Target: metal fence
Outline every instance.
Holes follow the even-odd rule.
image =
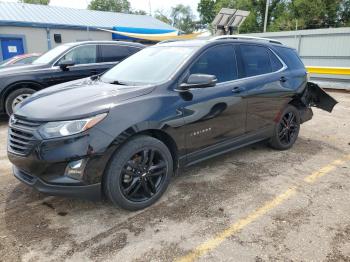
[[[349,26],[344,28],[317,29],[311,30],[305,30],[261,33],[246,34],[250,36],[264,37],[278,40],[279,41],[286,45],[294,48],[297,50],[305,65],[311,67],[343,67],[350,68],[350,30]],[[312,78],[322,83],[323,87],[340,88],[350,89],[350,76],[345,74],[311,74]]]

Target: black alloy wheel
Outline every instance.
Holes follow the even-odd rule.
[[[298,132],[299,125],[298,124],[294,112],[289,112],[283,116],[282,119],[279,124],[278,136],[282,144],[287,145],[288,145],[293,141],[295,136]]]
[[[282,113],[281,116],[280,121],[276,124],[274,134],[270,141],[270,146],[276,149],[281,150],[285,150],[291,148],[297,139],[299,133],[300,127],[300,115],[298,109],[291,105],[288,105]]]
[[[164,159],[162,155],[158,150],[154,148],[146,147],[142,151],[138,152],[131,157],[126,163],[123,168],[120,178],[121,179],[120,184],[123,195],[129,200],[135,202],[140,202],[148,200],[154,196],[160,190],[161,186],[164,181],[165,176],[167,172],[167,166]]]
[[[164,143],[157,139],[149,136],[139,135],[131,139],[118,149],[112,157],[106,171],[104,179],[104,190],[107,197],[116,205],[128,210],[139,210],[151,205],[157,201],[165,191],[170,181],[173,171],[173,161],[172,156],[168,148]]]

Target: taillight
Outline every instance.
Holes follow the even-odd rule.
[[[310,75],[307,71],[306,75],[307,77],[307,82],[311,81],[310,80]]]

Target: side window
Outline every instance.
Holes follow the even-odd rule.
[[[130,55],[138,52],[141,50],[142,50],[142,49],[134,47],[128,47],[128,49],[130,53]]]
[[[272,72],[272,69],[270,59],[269,51],[267,48],[259,46],[249,45],[241,45],[240,47],[242,59],[243,61],[243,65],[246,77],[260,75]]]
[[[129,50],[127,46],[111,45],[101,45],[101,62],[117,62],[122,60],[129,56],[130,54]]]
[[[290,69],[304,69],[305,67],[303,63],[299,57],[296,51],[296,50],[284,47],[275,47],[276,50],[278,54]]]
[[[30,64],[36,59],[38,58],[34,56],[32,57],[27,57],[15,62],[15,64]]]
[[[60,59],[58,63],[65,60],[71,60],[77,65],[81,64],[85,64],[96,63],[97,61],[97,49],[96,45],[87,45],[83,46],[80,46],[76,48],[75,48],[69,52]]]
[[[272,71],[275,72],[279,70],[283,67],[283,65],[280,61],[276,56],[276,55],[269,50],[270,59],[271,63]]]
[[[238,78],[236,61],[234,47],[231,45],[222,45],[220,46],[212,47],[199,57],[199,59],[194,63],[190,69],[190,74],[204,74],[215,75],[217,78],[219,83],[222,82],[234,80]]]

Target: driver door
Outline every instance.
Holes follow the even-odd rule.
[[[69,51],[58,60],[55,65],[55,70],[51,76],[50,85],[54,85],[87,77],[94,75],[99,73],[97,69],[97,46],[93,44],[85,45],[79,46],[74,48]],[[59,66],[60,62],[66,60],[70,60],[74,62],[74,66],[69,66],[66,70],[62,70]]]
[[[238,77],[238,72],[236,60],[235,48],[235,44],[223,44],[208,49],[204,51],[188,70],[188,75],[193,74],[204,74],[215,75],[218,80],[216,86],[205,88],[190,89],[189,92],[191,99],[185,102],[184,107],[185,132],[187,152],[193,161],[205,157],[209,150],[231,141],[245,133],[246,117],[246,102],[242,97],[243,91],[238,88],[236,84]]]

